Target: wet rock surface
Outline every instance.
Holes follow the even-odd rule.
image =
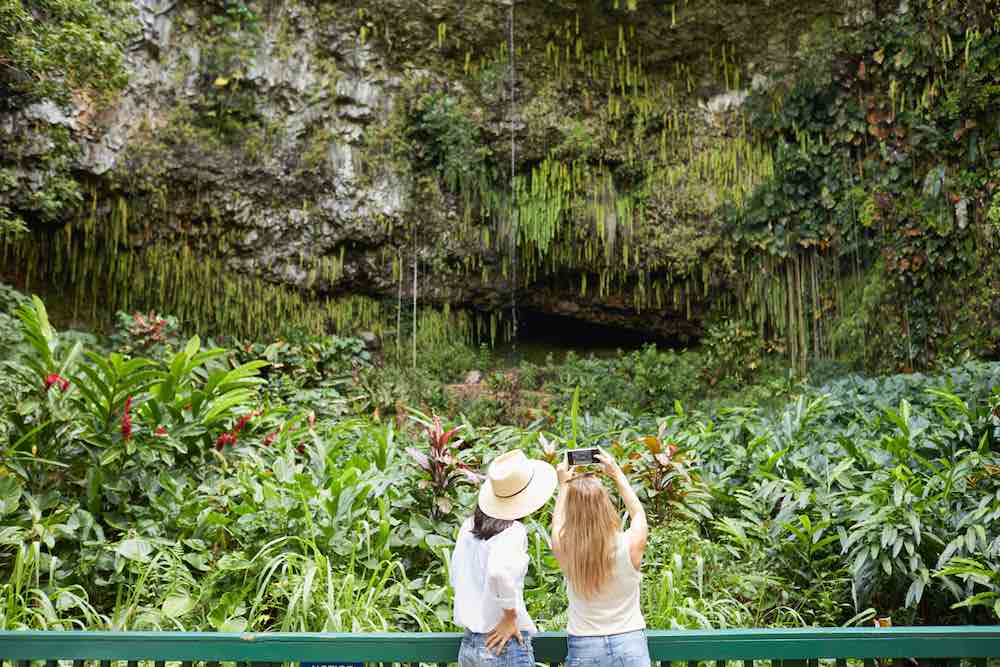
[[[22,137],[22,171],[31,172],[31,156],[49,150],[44,138],[30,138],[36,123],[66,127],[79,148],[75,170],[96,192],[163,202],[150,210],[153,239],[178,239],[195,234],[200,251],[221,256],[233,270],[322,295],[351,293],[395,297],[399,290],[397,261],[405,272],[419,258],[421,300],[486,311],[507,309],[512,302],[545,312],[687,340],[697,337],[707,304],[693,294],[686,305],[637,310],[626,296],[579,293],[579,275],[503,279],[498,253],[455,232],[463,204],[425,169],[386,161],[384,144],[371,141],[371,134],[392,126],[413,99],[413,89],[447,91],[476,100],[473,118],[482,130],[486,150],[503,155],[513,127],[520,169],[529,171],[567,121],[558,98],[547,98],[550,81],[538,78],[531,57],[523,57],[517,85],[518,109],[511,115],[502,77],[474,92],[460,76],[464,52],[488,53],[506,39],[507,6],[503,3],[389,1],[325,12],[286,0],[261,13],[259,34],[237,36],[242,64],[231,77],[213,77],[210,62],[219,58],[219,35],[207,36],[210,16],[197,4],[175,0],[135,0],[139,29],[127,54],[131,81],[112,106],[98,111],[81,102],[63,109],[47,102],[0,119],[5,134]],[[815,17],[829,14],[834,21],[849,21],[867,11],[867,2],[813,2],[707,2],[687,12],[680,29],[661,3],[641,7],[643,21],[633,38],[643,45],[650,68],[705,59],[705,45],[739,43],[748,73],[761,86],[772,68],[796,48],[797,39]],[[582,10],[576,2],[519,2],[518,44],[526,52],[544,52],[544,43]],[[744,102],[745,90],[724,91],[701,79],[692,83],[691,111],[704,117],[705,143]],[[663,223],[646,232],[651,248],[683,238],[696,255],[711,247],[712,222],[672,232],[668,206]],[[303,267],[303,257],[336,261],[338,269],[316,277]],[[221,135],[212,124],[229,116],[240,126]],[[588,18],[612,36],[617,19]],[[470,255],[487,271],[462,270]],[[449,47],[434,43],[447,25]],[[363,32],[376,30],[382,38],[365,40]],[[408,298],[413,287],[404,279],[402,293]],[[151,240],[132,238],[136,248]]]

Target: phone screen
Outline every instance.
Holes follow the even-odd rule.
[[[567,463],[572,466],[577,465],[587,465],[597,463],[596,455],[599,451],[595,448],[585,448],[583,449],[567,450]]]

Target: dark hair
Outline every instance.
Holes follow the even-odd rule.
[[[491,517],[484,513],[478,505],[474,514],[472,533],[478,540],[487,540],[502,532],[511,526],[513,522],[512,520],[503,520]]]

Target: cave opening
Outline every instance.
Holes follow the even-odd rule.
[[[523,361],[539,364],[545,363],[549,356],[556,362],[561,362],[569,352],[582,356],[610,357],[618,353],[636,350],[650,344],[662,349],[671,349],[689,346],[680,341],[625,327],[599,323],[535,310],[518,310],[518,340],[498,344],[495,350],[496,357],[511,366]]]

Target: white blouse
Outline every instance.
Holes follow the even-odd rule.
[[[470,516],[462,525],[451,560],[450,582],[454,590],[454,623],[475,633],[488,633],[496,628],[503,616],[503,609],[516,609],[518,630],[535,633],[537,629],[526,609],[523,598],[524,580],[529,563],[526,528],[516,520],[507,529],[487,540],[479,540],[472,534],[473,520]]]

